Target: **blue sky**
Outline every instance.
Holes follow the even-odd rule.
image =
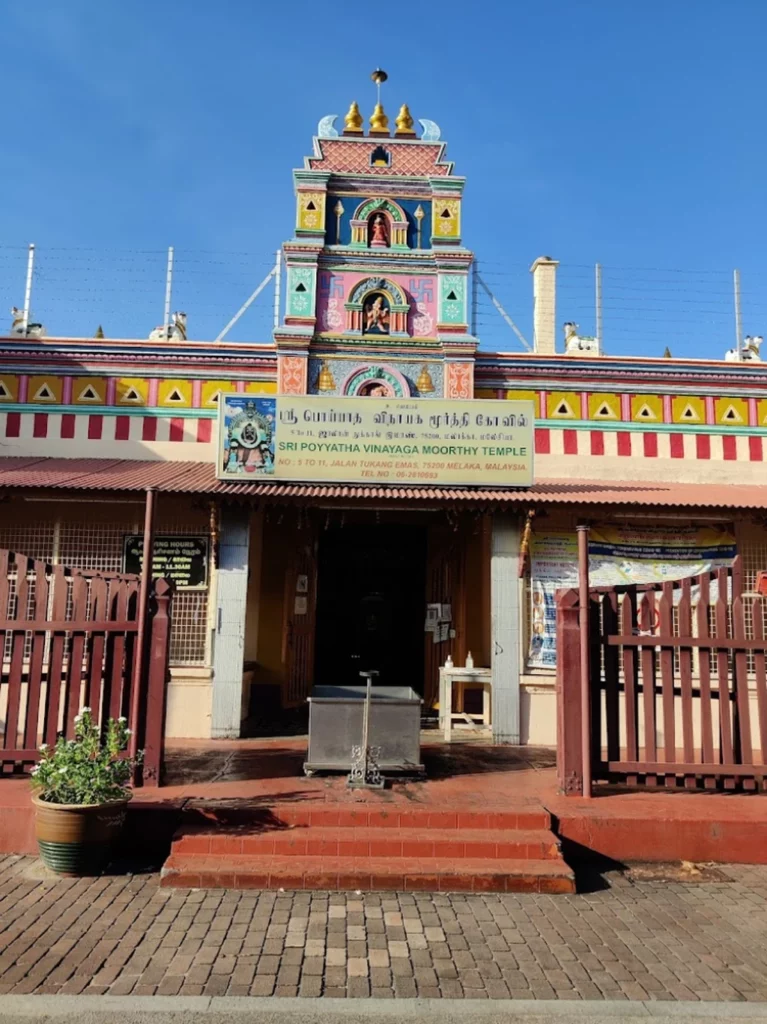
[[[180,0],[0,0],[5,45],[0,80],[5,112],[4,157],[0,166],[0,312],[23,302],[25,245],[34,240],[39,251],[32,309],[54,335],[89,335],[100,322],[109,336],[143,336],[163,318],[164,250],[172,243],[177,255],[173,308],[187,311],[191,338],[215,337],[269,268],[275,249],[291,234],[294,212],[291,169],[302,164],[321,116],[345,111],[355,98],[367,117],[375,101],[370,72],[378,64],[389,72],[383,98],[391,119],[405,101],[414,115],[439,122],[457,173],[467,177],[463,240],[478,253],[482,274],[529,339],[532,335],[530,262],[543,253],[561,260],[558,321],[576,320],[584,333],[593,333],[593,265],[604,264],[604,343],[608,353],[660,355],[667,344],[675,356],[720,357],[734,342],[732,270],[741,268],[744,333],[767,334],[764,61],[767,13],[765,0],[577,0],[476,0],[475,4],[394,0],[377,4]],[[268,340],[272,297],[264,293],[233,331],[232,340]],[[515,350],[516,339],[483,297],[479,332],[485,349]]]

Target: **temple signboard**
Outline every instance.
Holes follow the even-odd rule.
[[[220,396],[217,474],[220,479],[369,484],[447,486],[526,487],[533,483],[534,403],[522,401],[408,399],[293,396],[265,397],[239,393]]]

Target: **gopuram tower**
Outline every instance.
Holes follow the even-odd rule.
[[[401,106],[392,131],[379,94],[387,76],[380,68],[372,74],[379,96],[366,129],[357,102],[351,104],[340,133],[336,128],[337,114],[321,118],[312,154],[294,174],[296,198],[295,235],[283,245],[287,279],[284,322],[273,332],[278,354],[278,392],[284,394],[318,394],[348,396],[474,398],[474,358],[478,342],[468,330],[469,273],[474,255],[461,245],[461,204],[465,179],[455,176],[436,123],[422,119],[420,135],[406,104]]]

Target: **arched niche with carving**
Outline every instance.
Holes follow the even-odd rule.
[[[354,369],[344,380],[341,387],[341,394],[345,396],[360,397],[405,398],[410,397],[411,393],[407,380],[400,372],[390,366],[372,365],[363,365]]]
[[[402,207],[394,201],[384,198],[364,200],[357,208],[351,220],[351,243],[353,247],[362,248],[389,247],[394,250],[407,250],[408,218]]]
[[[361,280],[353,287],[345,304],[347,332],[354,334],[389,335],[395,337],[407,337],[407,320],[410,307],[406,294],[400,286],[386,278],[370,277]]]

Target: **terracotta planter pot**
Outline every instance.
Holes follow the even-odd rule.
[[[49,803],[33,795],[32,800],[36,813],[35,827],[41,859],[46,866],[60,875],[73,877],[98,873],[107,861],[114,842],[119,835],[125,820],[129,798],[99,804],[83,805],[70,805]]]

